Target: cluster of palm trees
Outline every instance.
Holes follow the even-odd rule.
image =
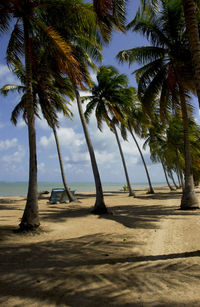
[[[199,138],[199,128],[195,123],[192,116],[192,108],[190,104],[190,93],[197,93],[200,101],[198,65],[200,65],[199,38],[195,0],[183,1],[163,0],[141,1],[141,5],[133,21],[126,26],[126,0],[94,0],[90,3],[78,0],[2,0],[0,6],[0,33],[12,29],[6,57],[8,65],[20,80],[21,85],[6,85],[1,89],[4,96],[10,91],[17,91],[21,93],[21,100],[12,113],[11,119],[15,125],[21,111],[28,127],[30,160],[29,164],[29,182],[26,206],[20,225],[20,230],[36,230],[40,224],[38,210],[37,177],[37,160],[35,118],[41,110],[44,117],[53,130],[57,146],[63,182],[70,201],[74,201],[66,182],[56,130],[59,126],[57,111],[71,118],[69,99],[76,99],[80,117],[90,155],[96,189],[96,201],[92,211],[96,214],[107,213],[98,167],[87,125],[90,115],[94,109],[97,120],[97,126],[101,130],[103,120],[115,135],[121,156],[130,196],[136,196],[130,184],[127,168],[119,140],[118,128],[124,140],[127,140],[127,132],[131,134],[141,155],[149,183],[149,193],[154,193],[142,152],[136,140],[135,133],[140,137],[145,139],[150,148],[152,160],[161,162],[165,172],[173,180],[174,171],[183,189],[181,208],[185,209],[198,207],[198,201],[194,191],[193,172],[198,182],[199,176],[199,148],[195,145]],[[129,86],[127,77],[112,66],[98,68],[96,63],[100,62],[102,57],[102,46],[110,41],[112,32],[115,28],[124,32],[130,29],[134,32],[139,32],[150,41],[148,46],[121,51],[116,57],[122,62],[127,61],[130,65],[136,61],[141,67],[135,72],[138,85],[138,89]],[[93,83],[90,77],[89,69],[97,70],[97,84]],[[80,98],[80,90],[91,90],[91,96]],[[85,115],[82,106],[82,99],[88,102]],[[188,17],[193,19],[188,22]]]
[[[184,143],[185,183],[181,204],[181,208],[185,209],[189,207],[194,208],[198,207],[198,200],[195,194],[194,188],[191,147],[189,133],[189,121],[191,116],[189,113],[188,102],[191,92],[196,93],[194,67],[191,54],[189,47],[188,33],[185,27],[185,22],[182,1],[163,1],[156,2],[157,8],[150,4],[139,10],[135,18],[127,27],[135,32],[142,33],[149,41],[150,45],[121,51],[117,57],[122,61],[127,61],[131,64],[137,62],[142,66],[138,69],[135,72],[138,83],[138,97],[150,115],[155,107],[156,100],[159,100],[161,118],[163,122],[167,120],[167,112],[175,113],[177,118],[180,109],[182,119]]]

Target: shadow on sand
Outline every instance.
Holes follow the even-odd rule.
[[[151,297],[151,303],[156,303],[156,297],[166,289],[166,287],[175,288],[185,282],[190,283],[198,283],[200,276],[200,264],[191,266],[186,260],[191,258],[200,256],[200,251],[163,255],[152,255],[140,256],[126,253],[127,247],[139,243],[129,242],[116,242],[114,235],[95,234],[74,239],[52,241],[27,244],[18,244],[18,246],[10,246],[0,247],[0,255],[1,271],[0,284],[1,292],[0,305],[9,304],[8,297],[12,300],[16,298],[19,306],[23,304],[24,300],[28,300],[30,306],[33,302],[38,306],[84,306],[145,306],[145,301]],[[173,306],[173,302],[168,296],[167,305],[164,297],[162,302],[158,302],[160,306]],[[181,297],[179,301],[181,304]]]
[[[28,235],[11,233],[11,227],[0,227],[1,238],[0,253],[0,287],[1,291],[0,306],[68,306],[77,307],[114,306],[118,307],[123,306],[176,306],[178,300],[178,306],[182,306],[182,296],[177,296],[176,302],[170,297],[168,289],[185,289],[189,291],[186,285],[195,286],[199,283],[200,275],[200,262],[190,263],[191,258],[200,257],[200,250],[188,252],[153,255],[140,255],[144,243],[139,243],[129,236],[127,241],[114,234],[107,234],[99,233],[70,239],[46,240],[30,244]],[[174,219],[179,216],[190,215],[199,215],[198,211],[181,211],[169,206],[155,205],[123,205],[110,207],[111,214],[106,214],[99,217],[101,219],[110,219],[129,228],[153,229],[158,228],[160,219],[165,216]],[[40,212],[42,221],[49,220],[55,223],[67,223],[67,219],[86,216],[91,212],[78,203],[61,208],[57,205],[52,205]],[[199,302],[195,301],[191,298],[187,306],[198,306]],[[9,235],[13,237],[12,244],[7,244],[6,240]],[[162,199],[166,195],[159,192],[156,199]],[[15,242],[15,236],[21,236],[21,241]],[[178,197],[176,193],[172,193],[169,199]],[[153,196],[147,195],[145,199]]]

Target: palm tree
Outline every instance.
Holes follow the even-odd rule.
[[[190,46],[190,51],[192,55],[192,58],[195,76],[195,83],[199,104],[200,107],[200,46],[199,33],[199,29],[197,21],[197,5],[194,0],[182,0],[182,2],[184,9],[185,20]]]
[[[95,214],[102,214],[107,213],[107,209],[105,205],[104,199],[102,186],[99,172],[93,147],[92,143],[87,126],[87,124],[82,107],[82,105],[81,98],[77,89],[75,89],[76,98],[80,117],[84,133],[90,156],[93,173],[95,182],[96,194],[96,199],[94,207],[91,212]]]
[[[117,133],[116,124],[113,118],[112,122],[111,131],[113,131],[115,135],[117,143],[119,148],[120,154],[121,157],[124,170],[127,184],[129,192],[129,196],[134,196],[134,197],[136,196],[134,191],[132,189],[129,178],[128,173],[128,172],[125,160],[122,149],[120,141]]]
[[[91,48],[90,37],[96,47],[102,39],[100,31],[102,31],[105,40],[109,41],[110,34],[114,26],[120,25],[123,20],[124,14],[121,10],[124,7],[125,1],[115,1],[112,12],[106,15],[106,22],[96,18],[97,16],[94,12],[91,3],[84,3],[80,0],[66,0],[62,1],[56,0],[52,1],[44,0],[37,1],[31,0],[18,0],[14,1],[10,0],[2,0],[0,8],[0,32],[5,32],[10,28],[14,20],[16,21],[9,43],[7,51],[7,61],[18,62],[20,56],[25,56],[26,78],[26,108],[29,136],[29,150],[30,154],[29,173],[29,182],[27,200],[25,210],[20,225],[20,230],[33,230],[39,227],[38,203],[37,198],[37,168],[36,147],[35,134],[34,111],[32,80],[32,69],[33,65],[32,50],[32,38],[35,36],[40,37],[40,45],[48,42],[49,46],[49,51],[52,51],[54,58],[62,72],[66,73],[74,84],[83,86],[83,80],[86,80],[82,66],[78,61],[77,52],[80,51],[77,44],[77,37],[79,37],[79,42],[93,57],[97,57],[95,48]],[[55,16],[60,16],[56,20]],[[68,40],[63,40],[63,36]],[[76,42],[74,45],[74,36]],[[56,26],[53,29],[52,25]],[[96,39],[94,42],[94,35]]]
[[[141,157],[145,170],[149,186],[148,194],[154,194],[154,191],[152,186],[150,177],[145,160],[139,145],[136,138],[134,134],[134,131],[140,138],[144,137],[144,134],[146,130],[147,132],[148,123],[147,118],[144,116],[142,108],[138,98],[137,95],[136,89],[132,88],[132,94],[133,98],[131,103],[128,105],[126,105],[126,110],[124,111],[124,115],[126,118],[126,123],[127,127],[123,125],[122,123],[121,128],[122,136],[126,141],[127,139],[127,134],[126,132],[127,128],[131,135],[135,143]]]
[[[27,115],[28,132],[29,140],[29,180],[27,200],[24,212],[20,225],[20,230],[35,230],[40,226],[38,211],[37,186],[37,165],[36,142],[34,111],[34,101],[32,83],[32,38],[36,36],[41,38],[40,42],[41,46],[45,40],[49,42],[52,52],[60,58],[65,64],[65,71],[79,83],[81,72],[80,66],[75,57],[75,51],[73,45],[64,41],[60,35],[52,27],[53,23],[49,23],[52,19],[50,15],[54,16],[54,22],[56,22],[55,16],[59,16],[59,23],[62,18],[56,13],[56,9],[62,10],[64,19],[62,19],[66,26],[67,14],[72,15],[77,14],[77,19],[80,22],[74,24],[80,29],[85,27],[85,13],[88,12],[88,18],[93,15],[93,25],[95,17],[91,10],[90,4],[84,4],[77,0],[75,1],[65,0],[61,2],[56,0],[50,3],[48,1],[18,0],[14,1],[10,0],[6,1],[2,0],[0,8],[0,30],[3,32],[7,31],[15,22],[8,46],[7,51],[7,62],[18,62],[20,56],[25,56],[26,86],[26,102],[25,107]]]
[[[41,52],[38,48],[39,44],[35,44],[34,53],[35,57],[37,57],[37,64],[35,63],[33,71],[33,76],[34,84],[33,89],[35,108],[35,115],[39,117],[37,104],[41,109],[42,113],[44,117],[47,121],[48,125],[52,128],[55,139],[59,160],[63,184],[67,194],[69,201],[74,201],[75,198],[70,191],[67,184],[66,180],[59,141],[56,129],[59,125],[58,123],[57,112],[62,112],[66,117],[70,118],[72,114],[67,106],[68,101],[61,96],[61,94],[67,96],[71,99],[75,98],[74,97],[73,89],[71,83],[68,78],[64,78],[59,75],[54,73],[54,71],[50,69],[50,65],[47,65],[47,53],[43,54]],[[24,94],[21,98],[21,100],[12,112],[11,121],[16,125],[19,114],[23,111],[23,117],[27,122],[25,108],[26,91],[25,82],[26,78],[24,69],[21,62],[15,65],[15,69],[12,71],[16,74],[20,81],[21,85],[6,84],[1,88],[1,92],[5,97],[9,92],[13,91]],[[57,78],[57,82],[53,78],[53,73],[55,78]]]
[[[126,87],[128,83],[127,76],[118,72],[113,66],[101,66],[98,71],[97,78],[98,84],[94,84],[91,91],[93,96],[87,96],[82,98],[82,100],[89,100],[89,103],[87,105],[85,115],[86,119],[89,120],[89,116],[94,109],[96,115],[98,128],[101,130],[102,126],[102,121],[105,121],[115,135],[116,139],[119,149],[124,169],[127,184],[129,191],[129,196],[136,196],[132,190],[125,161],[123,153],[117,132],[116,125],[123,117],[122,110],[123,106],[128,98],[130,102],[132,92]]]
[[[145,131],[145,135],[146,139],[143,146],[145,149],[147,145],[149,146],[151,155],[150,156],[152,162],[160,162],[162,166],[165,178],[168,186],[171,191],[173,190],[173,189],[169,182],[167,174],[167,166],[169,167],[168,163],[168,159],[169,153],[166,153],[167,146],[166,137],[162,136],[164,135],[164,130],[158,118],[155,119],[157,120],[152,121],[152,125],[148,128],[148,131]]]
[[[126,14],[126,5],[128,1],[126,0],[93,0],[93,3],[94,9],[97,15],[97,21],[100,27],[102,33],[107,42],[111,39],[111,34],[113,27],[116,27],[118,30],[123,31],[125,30]]]
[[[69,35],[69,32],[62,31],[62,24],[60,29],[58,22],[58,31],[68,40],[72,40],[77,51],[76,56],[80,65],[82,74],[74,76],[74,71],[68,71],[67,73],[73,85],[78,107],[78,109],[90,156],[94,177],[96,189],[96,201],[92,212],[97,214],[106,213],[107,209],[104,202],[102,186],[94,152],[84,115],[79,93],[79,88],[85,89],[84,83],[88,85],[91,84],[88,72],[88,67],[96,68],[91,59],[99,60],[100,56],[99,52],[102,42],[109,42],[111,37],[110,35],[113,29],[116,27],[120,30],[124,29],[125,15],[125,7],[126,1],[116,1],[110,0],[109,3],[113,6],[102,10],[102,4],[108,4],[108,1],[94,0],[94,7],[97,14],[97,24],[94,22],[89,29],[85,30],[82,36],[76,34],[80,32],[79,27],[77,33],[72,32],[72,36]],[[62,63],[58,65],[63,69]],[[61,10],[59,16],[64,13]],[[89,18],[85,19],[84,17],[84,23]],[[85,33],[88,32],[88,37]]]
[[[47,52],[42,52],[36,66],[34,68],[34,77],[35,85],[34,83],[35,94],[37,94],[39,99],[39,103],[44,117],[47,121],[48,125],[52,128],[56,144],[60,167],[63,184],[67,195],[70,202],[75,201],[75,197],[71,193],[66,181],[60,146],[59,141],[57,134],[57,129],[59,126],[58,119],[56,113],[61,111],[66,117],[71,118],[72,114],[67,105],[70,103],[62,96],[67,96],[71,99],[74,99],[74,94],[73,87],[68,77],[63,78],[63,76],[61,75],[51,67],[51,58],[47,63]],[[38,58],[39,56],[39,49],[38,51]]]
[[[138,90],[140,98],[143,104],[150,110],[152,106],[151,102],[157,97],[160,91],[160,102],[162,115],[166,113],[164,111],[170,102],[180,103],[182,115],[182,121],[184,129],[185,167],[185,186],[182,197],[181,204],[182,209],[198,208],[198,200],[194,191],[194,185],[191,162],[191,156],[189,136],[188,123],[187,95],[188,91],[194,90],[194,75],[191,69],[191,57],[188,48],[188,41],[184,30],[183,13],[180,6],[176,7],[172,5],[171,0],[166,1],[161,1],[162,7],[158,13],[153,12],[152,8],[148,6],[148,12],[143,11],[141,14],[138,14],[134,21],[129,24],[129,28],[133,28],[134,31],[138,31],[151,40],[152,46],[140,47],[122,51],[118,56],[122,61],[127,60],[130,64],[135,61],[146,64],[135,72],[138,82]]]

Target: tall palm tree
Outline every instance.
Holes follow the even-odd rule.
[[[122,135],[125,140],[127,140],[127,128],[130,133],[135,143],[138,150],[144,166],[149,186],[148,194],[154,194],[154,191],[152,186],[150,177],[144,157],[140,147],[138,143],[134,133],[136,133],[140,138],[144,137],[144,133],[147,129],[148,125],[148,122],[145,116],[144,116],[141,104],[138,99],[136,89],[132,88],[132,101],[130,104],[126,105],[126,108],[124,112],[125,120],[127,127],[122,124],[121,125],[121,129]]]
[[[118,72],[113,66],[101,66],[97,74],[97,78],[98,84],[94,84],[91,91],[92,95],[91,96],[83,97],[83,100],[89,100],[89,103],[87,105],[85,115],[87,120],[89,120],[89,116],[94,109],[96,115],[98,128],[101,130],[102,126],[102,121],[105,121],[115,135],[116,139],[119,149],[124,169],[127,184],[129,192],[129,196],[135,196],[131,186],[126,165],[123,153],[117,132],[116,125],[123,117],[122,110],[123,106],[126,102],[127,98],[130,102],[132,91],[127,87],[128,81],[127,76]]]
[[[68,96],[70,99],[74,99],[74,94],[72,85],[69,78],[64,78],[57,73],[50,69],[50,65],[47,65],[47,53],[41,53],[41,50],[38,49],[39,43],[35,44],[34,53],[35,57],[37,57],[37,64],[35,63],[33,71],[33,79],[34,81],[33,92],[35,107],[34,106],[35,115],[39,117],[37,104],[41,109],[42,113],[44,117],[47,121],[48,125],[52,128],[55,139],[58,156],[60,165],[61,173],[63,184],[67,194],[69,201],[74,201],[75,197],[71,193],[66,181],[60,146],[58,137],[56,129],[59,125],[58,121],[57,112],[62,112],[66,117],[71,118],[72,113],[70,111],[67,105],[69,104],[67,100],[60,95]],[[4,85],[1,89],[1,92],[5,97],[9,92],[14,91],[23,94],[20,101],[14,109],[11,116],[11,120],[16,126],[18,117],[22,113],[25,120],[27,122],[25,107],[26,91],[25,82],[26,78],[25,73],[23,66],[20,61],[17,65],[15,62],[15,67],[13,71],[17,76],[21,83],[21,85],[9,84]],[[53,75],[57,80],[53,79]]]
[[[52,28],[52,22],[51,14],[56,22],[55,16],[59,16],[59,23],[62,17],[55,13],[57,9],[62,10],[64,19],[62,20],[66,27],[67,15],[77,15],[78,24],[74,23],[80,29],[85,27],[85,13],[88,12],[88,19],[94,18],[92,22],[94,24],[95,17],[91,10],[91,6],[82,2],[77,0],[73,1],[69,0],[59,1],[55,0],[50,2],[46,0],[41,1],[27,0],[6,1],[2,0],[0,8],[0,30],[4,32],[11,28],[14,22],[13,29],[7,49],[7,61],[17,62],[20,56],[25,56],[26,84],[26,107],[29,142],[29,180],[27,200],[24,212],[20,225],[20,230],[35,230],[40,226],[38,211],[37,186],[37,166],[36,139],[34,115],[34,103],[32,83],[32,38],[36,36],[41,38],[40,45],[47,39],[54,54],[62,58],[65,67],[65,71],[79,83],[82,74],[80,66],[75,56],[75,51],[73,45],[64,41],[60,35]]]
[[[67,195],[70,202],[75,201],[75,197],[72,194],[67,184],[63,163],[59,141],[57,133],[57,129],[59,126],[57,115],[57,112],[62,112],[66,117],[71,118],[72,114],[68,107],[69,103],[63,96],[67,96],[71,99],[74,99],[74,94],[73,87],[68,77],[63,78],[57,71],[54,71],[54,67],[51,67],[51,58],[47,63],[47,52],[42,52],[39,55],[39,49],[37,57],[41,56],[34,68],[34,80],[35,82],[34,87],[35,91],[38,96],[39,103],[44,117],[47,121],[48,125],[52,128],[56,144],[60,167],[63,185],[65,189]]]
[[[93,173],[95,182],[96,194],[96,200],[94,206],[94,207],[91,212],[95,214],[102,214],[107,213],[107,209],[104,200],[103,191],[99,172],[93,147],[92,143],[87,126],[87,123],[84,114],[82,106],[81,98],[77,89],[75,89],[76,98],[80,117],[84,133],[90,156]]]
[[[94,64],[94,60],[97,61],[101,60],[101,49],[102,39],[101,34],[97,28],[95,22],[92,26],[90,23],[88,28],[85,32],[80,34],[79,27],[77,24],[77,31],[65,32],[63,31],[62,26],[58,22],[58,30],[63,36],[67,41],[73,42],[73,46],[76,51],[76,58],[80,66],[81,74],[79,75],[74,75],[73,69],[68,72],[65,71],[65,66],[61,60],[60,62],[60,58],[57,58],[57,65],[60,71],[67,74],[72,82],[77,103],[79,113],[84,133],[90,156],[92,168],[93,171],[96,190],[96,199],[94,207],[91,213],[98,214],[102,214],[107,212],[107,209],[105,205],[100,177],[92,144],[87,126],[82,108],[79,91],[80,89],[85,90],[87,85],[92,85],[89,72],[89,68],[95,69],[96,65]],[[62,12],[60,12],[60,13],[62,17]]]
[[[84,3],[80,0],[56,0],[52,1],[44,0],[37,1],[31,0],[18,0],[14,1],[10,0],[2,0],[0,8],[0,32],[6,32],[13,24],[16,21],[9,43],[7,51],[7,61],[17,62],[20,56],[25,56],[26,78],[26,107],[29,137],[29,150],[30,154],[29,173],[29,182],[27,200],[25,210],[20,225],[20,230],[34,230],[40,225],[39,221],[37,195],[37,170],[36,147],[35,134],[34,111],[32,80],[32,69],[33,65],[32,50],[32,38],[35,36],[40,37],[40,46],[48,41],[49,47],[49,51],[51,50],[55,60],[62,72],[66,73],[74,84],[83,86],[83,81],[86,81],[84,69],[82,72],[82,66],[78,61],[79,56],[76,55],[80,52],[77,43],[77,37],[79,37],[79,42],[93,57],[97,56],[95,48],[91,47],[89,40],[92,39],[96,48],[98,40],[94,41],[94,34],[99,41],[103,40],[100,33],[102,31],[104,39],[109,41],[112,28],[123,21],[124,11],[122,15],[118,14],[124,6],[125,1],[114,1],[113,12],[106,15],[107,23],[98,19],[98,26],[96,22],[98,17],[94,12],[91,3]],[[73,39],[76,35],[75,44]],[[60,16],[56,20],[55,16]],[[107,30],[103,32],[103,27]],[[64,40],[62,36],[68,39]],[[53,29],[52,25],[56,26]]]
[[[88,71],[88,67],[95,67],[91,60],[99,60],[99,51],[102,42],[109,42],[111,37],[112,30],[116,27],[121,30],[124,28],[125,16],[125,8],[126,0],[118,1],[109,0],[112,5],[111,9],[103,10],[102,12],[102,6],[99,4],[107,3],[108,5],[108,1],[98,0],[94,2],[95,10],[97,14],[97,26],[95,22],[88,32],[88,36],[83,38],[83,36],[81,37],[75,33],[70,37],[69,33],[65,33],[63,30],[58,27],[60,33],[65,37],[67,41],[70,39],[73,41],[77,51],[76,55],[81,65],[82,75],[78,79],[73,77],[73,70],[68,75],[72,83],[73,83],[80,117],[83,128],[84,133],[90,156],[94,177],[96,189],[96,201],[92,212],[96,214],[106,213],[107,209],[104,202],[102,186],[94,152],[92,144],[87,126],[82,108],[79,92],[80,87],[85,90],[84,83],[89,84],[90,82]],[[61,10],[59,16],[63,14]]]
[[[159,13],[155,14],[150,6],[147,11],[142,11],[142,13],[138,14],[134,21],[129,24],[129,27],[136,31],[140,32],[151,41],[151,46],[140,47],[122,51],[118,56],[122,61],[127,60],[130,64],[135,61],[145,65],[137,70],[136,74],[138,82],[138,91],[142,102],[150,111],[152,101],[156,98],[161,90],[160,99],[161,111],[165,110],[169,103],[180,103],[182,115],[182,121],[184,129],[185,166],[185,186],[182,197],[181,204],[182,209],[198,208],[198,200],[194,191],[194,184],[192,171],[190,146],[188,125],[187,92],[193,90],[194,92],[194,75],[191,69],[191,56],[188,47],[188,41],[185,32],[182,10],[180,6],[174,7],[171,0],[166,1],[161,1],[162,5],[160,9]]]
[[[162,166],[165,178],[168,186],[171,191],[173,190],[173,189],[169,182],[167,174],[167,165],[168,167],[167,158],[168,154],[166,154],[166,147],[167,149],[166,142],[166,138],[164,135],[164,130],[158,118],[155,119],[153,123],[148,129],[149,130],[145,132],[146,139],[143,146],[145,149],[147,145],[148,145],[150,149],[150,157],[153,163],[154,162],[160,162]]]
[[[199,31],[199,27],[197,21],[197,2],[196,4],[194,0],[182,0],[182,2],[184,9],[185,20],[190,46],[190,51],[191,51],[194,70],[195,76],[195,83],[199,104],[200,107],[200,48]]]

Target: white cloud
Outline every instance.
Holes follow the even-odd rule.
[[[6,84],[19,84],[19,81],[18,80],[12,72],[8,69],[7,65],[1,64],[0,65],[0,87],[4,86]]]
[[[13,138],[13,139],[2,140],[2,142],[0,139],[0,150],[2,151],[10,149],[8,148],[16,147],[18,145],[18,141],[17,138]]]
[[[23,118],[21,118],[18,120],[17,127],[22,128],[26,127],[27,126]]]
[[[9,164],[12,163],[18,163],[22,162],[22,161],[25,156],[25,152],[22,146],[18,146],[18,150],[16,151],[12,154],[3,156],[2,159],[2,161]]]
[[[40,129],[46,130],[50,130],[51,129],[48,124],[46,120],[46,119],[43,118],[41,114],[39,115],[41,115],[41,119],[40,120],[37,116],[36,121],[36,123]]]
[[[115,153],[109,153],[105,151],[96,151],[95,149],[95,156],[97,160],[99,165],[101,164],[105,164],[105,163],[109,165],[111,164],[112,162],[112,164],[116,162],[116,158]],[[108,163],[109,160],[109,164]]]
[[[42,136],[40,139],[39,144],[43,147],[48,147],[49,146],[51,137],[49,138],[45,136]]]
[[[67,155],[64,159],[65,161],[73,163],[78,163],[82,164],[86,162],[87,164],[90,160],[90,157],[88,152],[75,152],[72,154],[71,155],[70,159]]]
[[[65,147],[72,146],[80,146],[85,143],[84,142],[82,135],[80,133],[76,133],[72,128],[59,128],[61,129],[57,129],[57,133],[60,145]],[[40,139],[39,144],[43,147],[54,147],[55,145],[55,139],[53,133],[51,133],[50,137],[42,136]]]
[[[131,157],[129,157],[128,162],[130,164],[137,164],[138,160],[138,158],[133,156]]]

